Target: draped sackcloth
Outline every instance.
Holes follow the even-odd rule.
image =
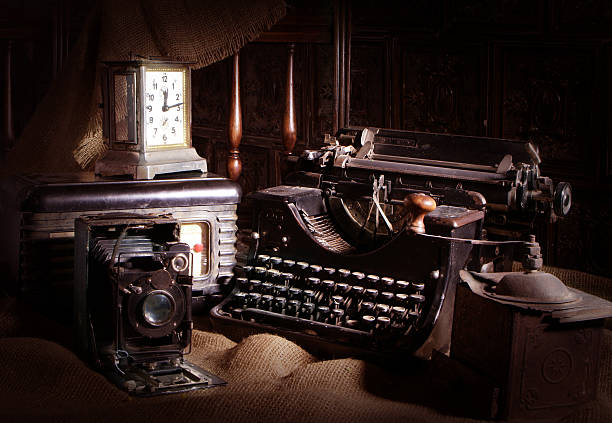
[[[143,56],[166,56],[174,60],[193,62],[195,70],[226,58],[257,37],[285,15],[285,3],[281,0],[101,0],[91,13],[62,71],[35,112],[3,166],[6,170],[14,172],[65,172],[91,168],[93,164],[106,150],[102,135],[100,82],[101,61],[129,60],[131,54]]]

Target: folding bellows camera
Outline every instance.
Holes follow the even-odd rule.
[[[79,352],[93,361],[110,379],[131,393],[147,395],[195,389],[224,383],[221,379],[184,360],[183,354],[190,349],[193,324],[191,314],[191,300],[193,256],[189,245],[180,241],[180,223],[169,216],[108,215],[78,218],[75,224],[75,317]]]

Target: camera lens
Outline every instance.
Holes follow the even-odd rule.
[[[168,322],[172,318],[174,310],[174,302],[164,291],[154,291],[147,296],[143,301],[142,306],[142,310],[143,316],[146,322],[154,326],[160,326]]]

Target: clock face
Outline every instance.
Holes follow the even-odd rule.
[[[148,69],[145,74],[144,111],[144,132],[145,148],[150,149],[169,147],[188,146],[187,122],[188,118],[188,105],[185,98],[186,90],[185,71],[179,70]]]

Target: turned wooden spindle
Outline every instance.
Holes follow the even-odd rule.
[[[240,157],[239,147],[242,136],[242,119],[240,93],[239,66],[239,53],[236,53],[233,57],[231,92],[230,109],[228,132],[229,146],[229,156],[227,162],[227,168],[228,176],[232,181],[237,181],[241,174],[242,168],[242,163]]]
[[[295,111],[294,89],[293,74],[294,60],[295,44],[290,44],[288,51],[288,60],[286,85],[285,108],[282,126],[282,141],[284,148],[285,155],[291,155],[296,143],[297,135],[297,129]]]
[[[408,214],[407,215],[406,225],[408,230],[414,233],[425,233],[424,219],[426,215],[436,209],[436,201],[431,197],[422,193],[413,193],[406,196],[403,201],[404,206]]]

